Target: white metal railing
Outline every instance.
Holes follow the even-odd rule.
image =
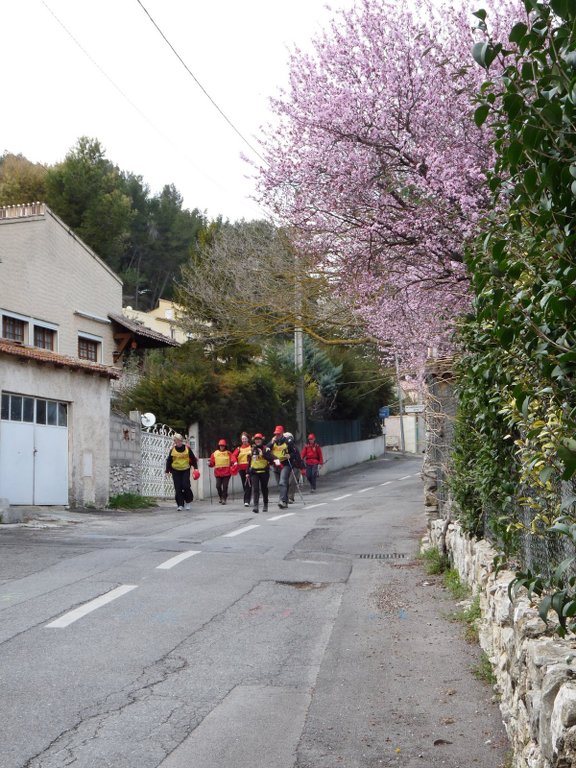
[[[165,475],[165,469],[166,459],[173,444],[173,437],[176,431],[163,424],[157,424],[152,427],[142,429],[141,437],[141,453],[142,457],[141,472],[141,495],[157,498],[169,498],[174,496],[174,490],[171,475]]]

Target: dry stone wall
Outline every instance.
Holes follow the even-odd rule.
[[[553,637],[546,633],[546,626],[526,597],[520,597],[512,603],[508,596],[508,585],[515,575],[508,570],[495,574],[492,565],[496,552],[486,541],[475,541],[466,536],[458,524],[439,519],[430,523],[426,546],[442,547],[444,541],[450,557],[462,580],[480,595],[482,614],[480,630],[480,644],[492,663],[497,680],[497,688],[503,720],[514,752],[513,768],[576,768],[576,640]]]

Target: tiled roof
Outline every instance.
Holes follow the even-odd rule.
[[[159,332],[153,330],[136,321],[132,320],[121,314],[109,313],[108,316],[112,321],[122,326],[136,335],[158,342],[157,346],[180,346],[178,342],[171,338]]]
[[[42,364],[49,364],[59,367],[85,371],[110,378],[119,378],[121,373],[121,369],[89,361],[63,355],[44,349],[33,347],[22,346],[5,339],[0,339],[0,353],[4,353],[21,359],[32,360]]]

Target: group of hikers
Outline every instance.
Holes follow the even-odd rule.
[[[295,495],[299,482],[297,472],[306,477],[312,493],[316,491],[319,468],[325,463],[321,447],[316,441],[315,435],[311,433],[301,451],[297,447],[293,435],[278,424],[270,441],[266,443],[264,435],[257,431],[250,440],[248,432],[242,432],[239,445],[231,451],[225,438],[219,439],[217,449],[210,455],[208,464],[213,470],[220,505],[227,503],[230,478],[238,474],[241,480],[244,506],[253,508],[254,513],[260,513],[260,498],[262,498],[262,512],[268,512],[270,471],[274,471],[279,491],[278,505],[282,510],[295,501]],[[172,474],[177,510],[189,509],[193,498],[190,474],[195,479],[199,478],[198,459],[181,434],[175,434],[173,446],[166,460],[166,473]]]

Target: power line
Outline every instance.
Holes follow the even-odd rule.
[[[245,137],[223,111],[200,82],[184,61],[140,0],[136,0],[166,43],[180,62],[187,72],[209,100],[219,113],[233,130],[255,155],[259,157],[263,162],[267,164],[265,159]]]
[[[41,2],[55,20],[82,52],[114,88],[128,103],[158,134],[163,140],[167,141],[180,152],[184,155],[188,161],[197,172],[228,195],[233,193],[208,174],[201,168],[168,136],[143,112],[117,84],[99,64],[55,13],[45,0],[41,0]]]

